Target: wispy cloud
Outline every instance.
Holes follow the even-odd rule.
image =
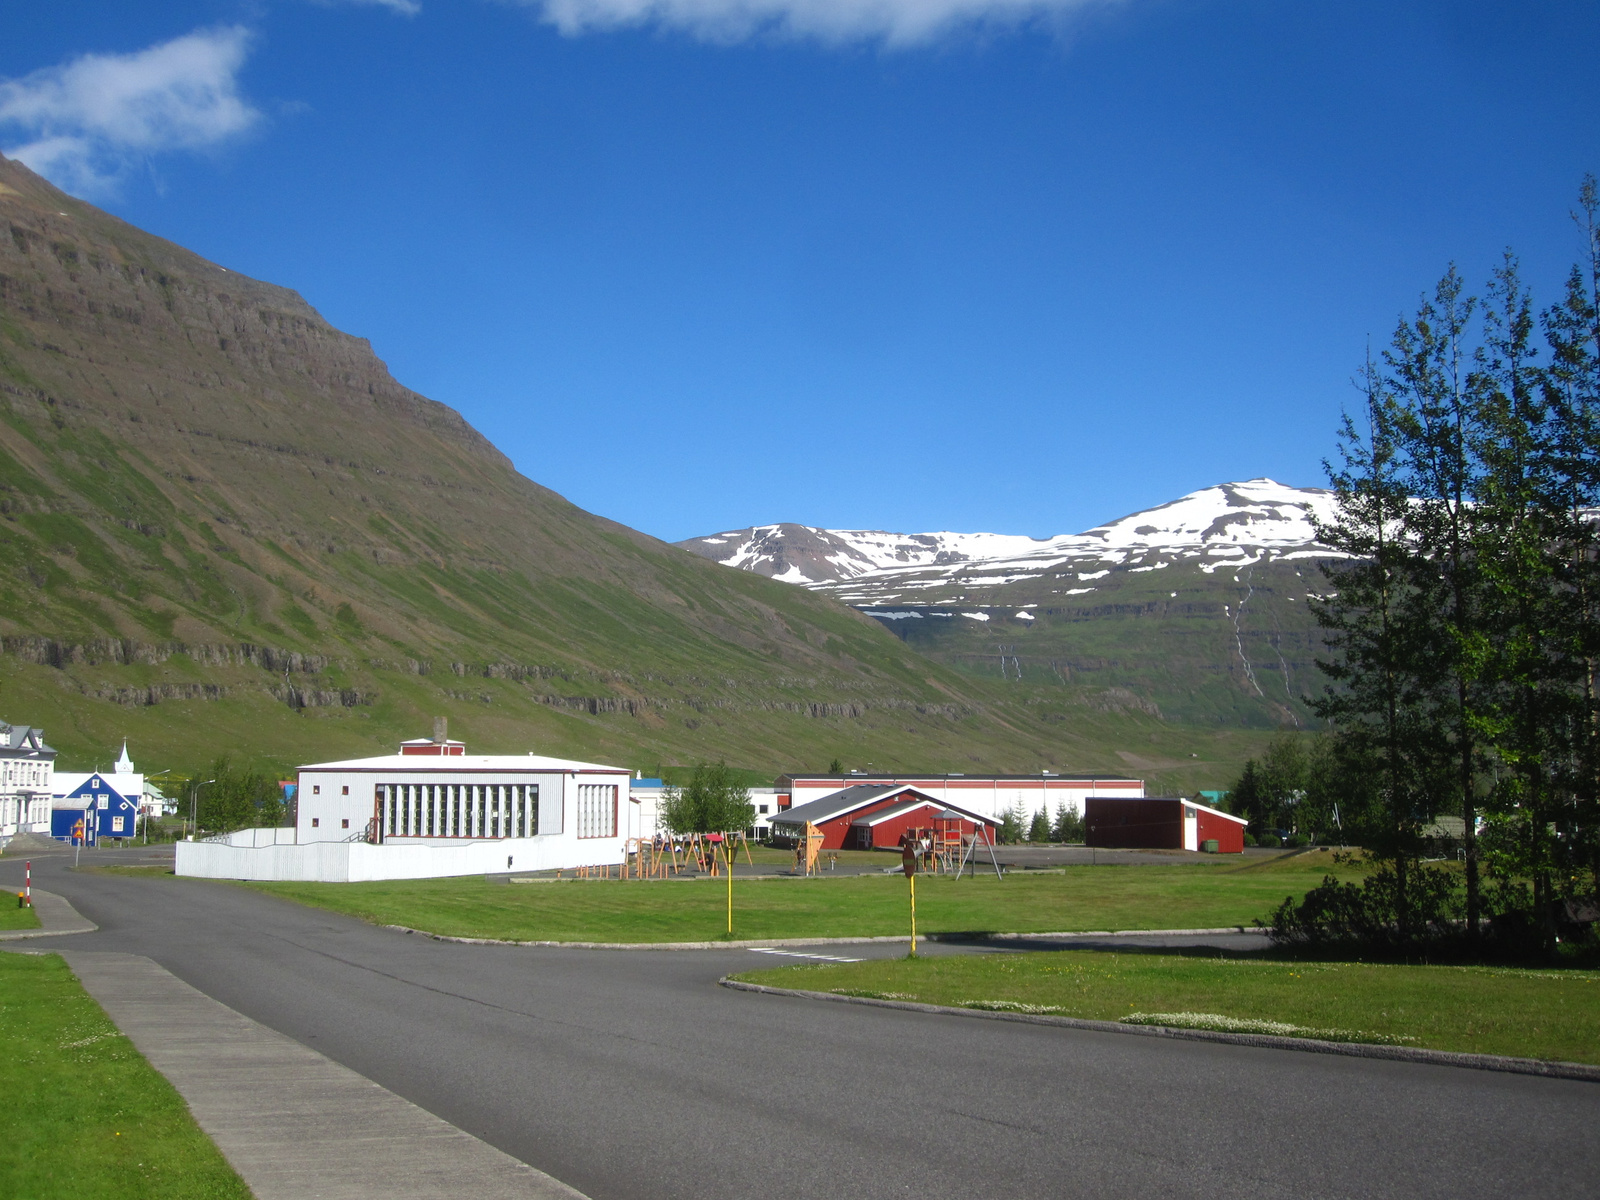
[[[732,42],[758,36],[806,38],[827,42],[878,41],[891,45],[908,45],[927,41],[963,27],[1008,26],[1111,6],[1124,0],[512,0],[539,12],[541,17],[568,35],[627,26],[652,26],[681,30],[708,41]]]
[[[343,2],[363,6],[383,7],[401,15],[412,16],[418,15],[422,10],[422,4],[416,0],[343,0]],[[322,2],[331,4],[340,2],[340,0],[322,0]]]
[[[239,94],[237,75],[249,51],[250,32],[242,27],[198,31],[131,54],[87,54],[64,64],[0,83],[0,124],[31,140],[7,147],[4,152],[70,191],[88,194],[110,192],[129,168],[156,152],[207,149],[242,134],[260,119],[260,113]]]

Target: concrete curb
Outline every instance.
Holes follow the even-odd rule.
[[[98,925],[81,916],[66,899],[54,893],[35,888],[32,891],[33,905],[41,924],[40,928],[0,932],[0,941],[7,941],[93,932],[98,930]]]
[[[319,1053],[248,1018],[184,983],[149,958],[131,954],[85,951],[58,951],[88,992],[152,1066],[174,1085],[200,1125],[259,1200],[372,1200],[460,1200],[586,1200],[582,1194]]]
[[[739,981],[725,975],[718,983],[729,989],[796,998],[832,1001],[940,1015],[1024,1023],[1087,1031],[1188,1040],[1475,1069],[1600,1083],[1600,1066],[1576,1063],[1433,1050],[1399,1046],[1143,1025],[1038,1014],[993,1011],[775,987]]]
[[[767,939],[652,943],[625,943],[543,940],[514,940],[445,935],[395,924],[384,924],[381,928],[452,943],[525,947],[552,947],[591,950],[669,950],[743,949],[770,947],[909,943],[909,935]],[[1234,926],[1204,929],[1137,930],[1045,933],[949,933],[919,934],[919,942],[967,942],[1151,937],[1172,936],[1209,936],[1265,933],[1261,930]]]

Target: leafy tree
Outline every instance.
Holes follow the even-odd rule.
[[[686,787],[668,787],[662,800],[660,818],[664,826],[673,833],[731,833],[747,829],[754,824],[755,813],[747,788],[735,782],[724,762],[714,764],[700,763],[695,766],[690,782]]]
[[[1081,812],[1068,806],[1063,802],[1059,802],[1052,831],[1053,840],[1063,843],[1082,843],[1085,839],[1085,827]]]
[[[281,788],[274,777],[255,768],[243,769],[234,766],[229,756],[223,755],[214,761],[208,773],[211,782],[198,783],[197,819],[201,829],[217,832],[227,832],[241,828],[278,826],[287,818]]]
[[[1051,841],[1051,824],[1045,809],[1042,807],[1035,811],[1030,823],[1027,838],[1028,842],[1043,843]]]

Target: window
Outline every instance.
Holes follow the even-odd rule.
[[[313,795],[320,795],[320,785],[313,785],[312,792]]]
[[[349,818],[345,818],[341,820],[341,828],[345,829],[349,828]]]
[[[311,824],[313,828],[319,827],[320,819],[315,817],[311,819]]]
[[[109,806],[109,797],[104,795],[97,796],[97,808],[100,810],[107,810]]]
[[[1188,819],[1195,819],[1197,814],[1195,808],[1186,806],[1184,808],[1184,817]]]
[[[112,831],[115,833],[120,833],[124,831],[124,816],[116,816],[112,818]]]
[[[384,837],[435,837],[489,839],[534,836],[538,831],[538,785],[519,784],[381,784],[376,787],[377,808]]]
[[[341,788],[341,795],[349,795],[349,788],[347,784]]]
[[[615,837],[617,822],[617,785],[580,784],[578,788],[577,819],[577,836],[581,839]]]
[[[768,814],[769,809],[768,805],[763,804],[758,806],[758,812],[763,815]]]

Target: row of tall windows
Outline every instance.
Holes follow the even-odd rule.
[[[538,784],[497,785],[419,784],[379,784],[376,793],[384,837],[454,837],[484,839],[526,837],[538,834]]]
[[[613,784],[580,784],[578,788],[577,817],[577,837],[582,838],[615,837],[617,828],[617,808],[618,786]]]

